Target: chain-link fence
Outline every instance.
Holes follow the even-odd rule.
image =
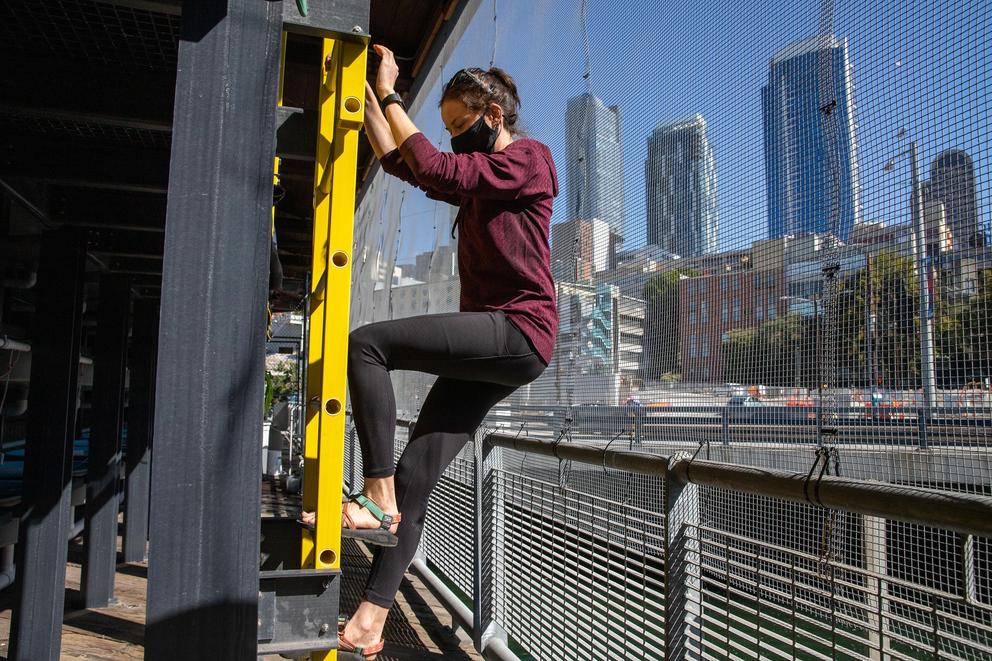
[[[462,36],[447,58],[425,70],[414,122],[438,148],[450,147],[436,108],[442,83],[463,66],[501,66],[517,79],[526,134],[550,146],[561,182],[549,233],[560,325],[554,355],[543,375],[491,410],[485,427],[511,436],[672,457],[682,452],[720,465],[886,484],[980,497],[992,493],[992,266],[988,52],[992,9],[983,2],[873,3],[851,0],[768,5],[702,1],[672,4],[562,0],[516,3],[489,0],[465,3]],[[771,498],[747,489],[693,488],[691,517],[682,516],[673,541],[664,479],[501,450],[478,496],[471,445],[445,473],[425,530],[424,554],[467,601],[473,599],[473,508],[485,499],[484,558],[496,595],[481,609],[533,658],[656,658],[671,650],[672,621],[678,621],[679,648],[707,657],[990,658],[989,555],[987,539],[851,510]],[[365,183],[356,225],[352,325],[460,309],[459,269],[466,263],[452,229],[459,211],[379,172]],[[434,380],[425,374],[393,372],[398,417],[414,420]],[[673,547],[684,557],[675,599],[667,567]]]

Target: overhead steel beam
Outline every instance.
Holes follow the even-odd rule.
[[[105,114],[81,111],[67,108],[63,109],[41,108],[26,106],[19,106],[8,103],[0,103],[0,116],[5,115],[24,118],[25,117],[52,120],[60,120],[82,124],[91,124],[109,127],[156,131],[166,133],[171,132],[171,119],[150,119],[139,117],[134,118],[113,114]]]
[[[59,118],[71,121],[161,131],[170,129],[175,88],[175,71],[142,71],[140,75],[117,68],[90,64],[67,66],[64,60],[34,58],[30,60],[6,60],[5,74],[0,79],[0,115],[8,115],[47,118]]]
[[[255,658],[258,637],[260,482],[259,436],[262,417],[265,320],[270,239],[276,105],[283,7],[279,3],[250,0],[186,0],[183,9],[168,201],[156,388],[147,619],[145,645],[146,660]]]
[[[170,15],[179,16],[182,14],[182,0],[96,0],[101,4],[107,4],[127,8],[143,10]]]
[[[301,11],[299,3],[295,0],[280,0],[282,6],[284,27],[285,31],[320,37],[333,33],[367,38],[369,33],[370,0],[310,0],[305,4],[307,8],[306,15]]]
[[[63,616],[67,551],[67,534],[72,523],[70,504],[74,437],[78,388],[85,252],[82,238],[76,230],[66,228],[45,233],[39,266],[38,297],[47,303],[36,310],[32,342],[31,382],[23,486],[26,513],[21,521],[17,548],[17,594],[12,614],[9,659],[53,660],[59,659]]]
[[[160,232],[151,232],[130,228],[107,228],[100,227],[90,229],[88,233],[88,244],[89,250],[104,254],[123,257],[129,255],[146,256],[155,255],[162,256],[164,248],[164,229]]]
[[[145,232],[164,232],[166,208],[166,199],[165,195],[146,193],[126,193],[118,191],[107,191],[91,189],[60,189],[52,195],[60,201],[51,215],[51,220],[58,223],[77,225],[97,230],[121,229]]]
[[[13,177],[36,180],[63,185],[148,192],[165,192],[168,180],[170,151],[165,150],[78,143],[61,140],[42,140],[21,136],[7,136],[0,144],[0,177]]]
[[[108,271],[118,273],[149,274],[161,273],[163,264],[163,257],[159,256],[142,256],[122,257],[109,256],[104,257]]]
[[[117,557],[118,518],[120,494],[118,489],[123,422],[126,355],[130,309],[130,284],[126,276],[105,274],[100,279],[99,301],[94,358],[95,365],[93,391],[91,432],[87,465],[85,517],[85,561],[82,567],[81,586],[84,608],[98,608],[108,606],[113,596]]]

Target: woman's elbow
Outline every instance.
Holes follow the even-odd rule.
[[[458,188],[458,183],[456,178],[450,173],[441,168],[433,168],[427,167],[414,169],[413,172],[415,177],[420,184],[426,187],[448,193],[455,193]]]

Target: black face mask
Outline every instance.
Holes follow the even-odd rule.
[[[485,121],[484,116],[482,116],[467,130],[460,134],[451,138],[451,147],[453,152],[457,154],[464,154],[477,152],[492,153],[499,131],[489,126]]]

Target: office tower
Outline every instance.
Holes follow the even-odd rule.
[[[924,184],[923,190],[924,202],[931,201],[943,203],[946,222],[956,248],[980,247],[985,245],[985,235],[979,218],[977,201],[975,168],[971,157],[964,151],[957,149],[949,149],[940,153],[931,164],[929,181]]]
[[[567,220],[601,220],[607,223],[611,233],[622,239],[624,232],[623,160],[619,107],[607,106],[596,96],[586,93],[568,100],[566,114],[567,152],[566,170],[567,200]]]
[[[771,60],[767,84],[762,88],[762,103],[768,223],[768,238],[807,233],[831,233],[843,240],[847,239],[860,214],[854,110],[846,40],[830,36],[815,38],[789,45],[778,52]]]
[[[716,252],[718,225],[716,205],[716,181],[714,157],[707,136],[705,119],[697,114],[678,121],[662,123],[655,128],[648,140],[648,153],[645,165],[646,203],[647,211],[647,242],[683,257],[693,257]]]
[[[611,244],[611,232],[605,221],[577,219],[561,223],[557,223],[551,226],[551,246],[552,274],[555,280],[574,283],[591,283],[596,273],[610,268]]]

